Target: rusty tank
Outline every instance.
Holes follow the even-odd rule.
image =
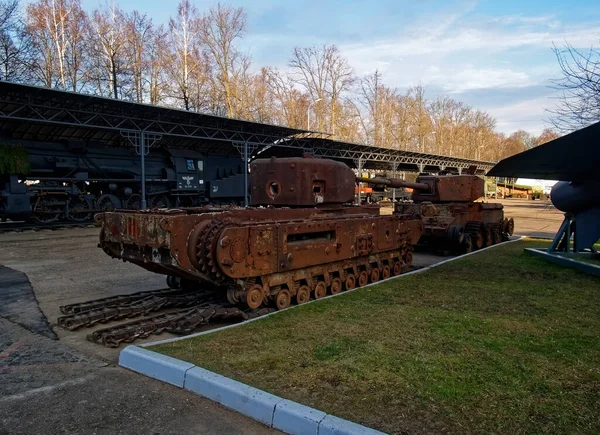
[[[356,177],[351,169],[337,161],[306,157],[255,159],[250,166],[250,207],[214,207],[134,211],[120,210],[98,214],[95,219],[101,226],[99,245],[109,256],[136,264],[148,270],[166,275],[169,287],[188,286],[200,288],[205,285],[217,286],[230,303],[256,309],[262,306],[274,306],[281,310],[293,303],[299,304],[403,273],[411,267],[413,247],[423,232],[422,219],[411,212],[405,214],[400,210],[389,216],[380,215],[378,207],[353,205]]]
[[[422,219],[424,227],[423,234],[419,243],[447,251],[466,253],[507,240],[514,232],[514,220],[505,217],[502,204],[476,201],[484,196],[485,181],[475,174],[455,175],[418,175],[414,183],[396,179],[374,178],[360,178],[358,181],[382,187],[403,188],[412,188],[411,202],[403,202],[395,204],[395,213]]]

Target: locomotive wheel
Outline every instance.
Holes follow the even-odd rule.
[[[398,261],[394,263],[392,271],[393,271],[394,276],[396,276],[400,275],[401,271],[401,263]]]
[[[112,194],[105,194],[100,196],[96,202],[95,208],[103,212],[111,212],[122,207],[120,199],[116,196]]]
[[[62,210],[55,212],[60,206],[57,205],[59,201],[54,197],[49,196],[45,196],[40,198],[35,207],[33,211],[32,219],[38,223],[46,224],[51,223],[59,219],[61,215]]]
[[[250,309],[256,309],[262,305],[263,299],[263,295],[262,286],[255,284],[247,290],[246,295],[246,303]]]
[[[365,286],[368,282],[368,274],[366,271],[362,271],[359,273],[358,284],[359,282],[359,287]]]
[[[379,281],[380,277],[380,272],[378,268],[373,268],[371,271],[370,278],[372,283],[375,282]]]
[[[408,266],[412,265],[413,257],[412,251],[407,251],[404,256],[404,263]]]
[[[290,305],[291,301],[291,296],[289,290],[285,289],[281,289],[277,294],[276,299],[276,303],[277,309],[281,310],[286,308]]]
[[[382,278],[385,279],[389,278],[391,274],[390,268],[388,265],[384,265],[382,269]]]
[[[330,292],[332,295],[340,293],[342,290],[342,284],[341,279],[336,277],[332,280],[330,288]]]
[[[319,299],[325,297],[327,293],[327,287],[324,281],[320,281],[316,284],[314,292],[315,299]]]
[[[345,290],[350,290],[356,287],[356,280],[354,275],[353,274],[349,274],[346,278],[345,283]]]
[[[126,200],[125,204],[125,208],[131,210],[139,210],[141,207],[141,195],[137,194],[133,194]]]
[[[78,197],[74,197],[70,200],[69,205],[69,214],[68,219],[72,221],[78,222],[82,222],[91,219],[91,212],[93,208],[93,204],[91,200],[86,196],[80,196]]]
[[[169,198],[166,194],[162,194],[160,195],[156,195],[150,198],[150,208],[169,208],[170,206],[170,202]]]
[[[304,285],[298,288],[296,296],[296,303],[299,305],[303,304],[309,301],[310,297],[310,290],[308,286]]]

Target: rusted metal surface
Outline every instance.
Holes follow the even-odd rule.
[[[381,279],[382,273],[388,276],[404,272],[410,267],[413,247],[423,232],[421,217],[399,212],[391,216],[380,216],[378,208],[347,205],[354,197],[355,174],[341,163],[323,159],[299,158],[254,160],[251,167],[252,208],[213,208],[132,212],[120,211],[105,213],[96,218],[101,227],[100,245],[107,254],[133,263],[152,271],[199,283],[210,283],[220,287],[230,303],[253,308],[270,305],[281,309],[294,302],[299,303]]]
[[[339,204],[352,202],[354,198],[354,180],[355,176],[352,170],[343,163],[326,159],[300,158],[256,159],[251,165],[251,205],[260,205],[293,206],[313,207],[320,204]]]

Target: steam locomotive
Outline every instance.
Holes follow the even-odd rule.
[[[139,209],[141,205],[141,169],[140,156],[130,147],[108,147],[99,142],[65,141],[56,143],[1,140],[0,145],[0,157],[3,163],[0,167],[0,219],[16,221],[31,220],[43,224],[47,224],[61,220],[81,222],[91,219],[96,212],[118,209]],[[193,150],[152,148],[145,158],[146,195],[148,207],[189,207],[211,204],[236,204],[244,201],[244,183],[243,160],[238,156],[207,155]]]

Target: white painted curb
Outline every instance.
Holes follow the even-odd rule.
[[[136,346],[130,345],[120,352],[119,365],[131,370],[185,389],[212,400],[264,424],[292,435],[377,435],[383,433],[300,404],[279,397],[183,361]]]
[[[515,242],[527,238],[526,236],[519,236],[515,239],[503,242],[468,253],[453,257],[425,267],[385,279],[346,291],[333,295],[329,295],[323,298],[316,300],[312,300],[302,305],[302,306],[335,297],[341,297],[347,294],[375,285],[392,280],[400,279],[410,275],[421,273],[444,264],[472,255],[509,243]],[[211,334],[220,331],[245,325],[251,322],[258,321],[270,316],[292,309],[298,308],[299,304],[261,316],[241,322],[191,334],[162,340],[154,341],[138,345],[143,348],[164,344],[208,334]]]

